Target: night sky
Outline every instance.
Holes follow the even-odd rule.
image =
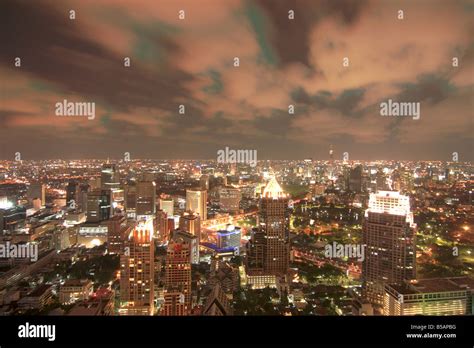
[[[342,152],[349,152],[350,159],[451,160],[452,152],[459,152],[459,161],[473,161],[474,107],[474,1],[436,0],[378,1],[254,0],[130,0],[20,1],[0,0],[0,159],[14,159],[15,152],[21,152],[23,159],[121,158],[124,152],[130,152],[132,158],[215,159],[217,150],[226,148],[258,150],[258,159],[328,159],[329,145],[333,144],[336,159],[342,159]],[[384,117],[380,115],[380,103],[389,100],[421,103],[420,120],[403,117]],[[96,117],[92,120],[82,117],[59,117],[55,115],[55,104],[64,100],[75,102],[96,102]],[[124,67],[124,57],[131,57],[131,67]],[[452,67],[452,57],[459,57],[459,67]],[[295,20],[288,19],[288,10],[295,10]],[[185,105],[185,115],[178,113],[179,104]],[[185,20],[178,19],[179,10],[185,10]],[[397,19],[398,10],[404,10],[404,20]],[[15,67],[15,57],[21,57],[21,67]],[[343,57],[349,57],[349,67],[343,67]],[[294,116],[287,112],[290,104],[295,106]],[[240,58],[240,67],[234,67],[234,57]],[[76,19],[69,19],[71,9],[75,11]]]

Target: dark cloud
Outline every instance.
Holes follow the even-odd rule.
[[[157,61],[161,66],[165,65],[167,69],[152,70],[141,67],[139,60],[133,60],[130,68],[123,67],[123,58],[100,45],[83,34],[80,29],[80,25],[69,19],[69,9],[65,6],[58,8],[56,3],[45,1],[40,2],[3,0],[0,25],[0,41],[2,45],[0,52],[0,63],[7,68],[14,69],[13,64],[14,57],[21,57],[22,63],[21,72],[30,73],[37,78],[53,83],[61,87],[65,94],[70,93],[79,94],[93,101],[102,101],[121,111],[127,111],[134,107],[153,107],[173,111],[177,109],[176,98],[190,98],[188,91],[183,87],[183,83],[190,81],[193,77],[189,74],[167,66],[165,61]],[[176,50],[176,46],[164,37],[152,32],[145,26],[141,33],[141,39],[153,44],[155,48],[168,52]],[[62,99],[62,95],[57,96]]]
[[[302,87],[294,90],[291,94],[292,99],[299,104],[310,106],[315,110],[331,109],[339,112],[344,116],[361,116],[360,104],[363,99],[366,90],[362,88],[343,90],[337,97],[328,91],[320,91],[311,97]]]
[[[265,13],[267,20],[268,27],[265,34],[277,53],[279,63],[284,65],[291,63],[301,63],[310,68],[309,54],[310,52],[310,45],[309,40],[312,29],[320,20],[328,16],[333,17],[340,21],[341,25],[351,25],[358,19],[367,2],[362,0],[321,0],[317,1],[313,0],[277,1],[271,0],[258,0],[257,4]],[[295,11],[295,20],[289,20],[288,15],[289,10]]]

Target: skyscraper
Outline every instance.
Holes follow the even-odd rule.
[[[207,190],[193,189],[195,190],[187,189],[186,192],[186,211],[191,211],[200,215],[201,221],[207,220]]]
[[[108,190],[94,190],[87,193],[87,222],[98,222],[109,219],[112,214],[111,196],[111,192]]]
[[[115,189],[119,188],[120,184],[119,175],[116,165],[108,162],[103,164],[101,172],[101,188],[104,189]]]
[[[136,185],[132,185],[128,183],[124,185],[124,204],[127,217],[131,218],[135,218],[136,216],[137,198],[137,190]]]
[[[75,207],[77,203],[76,198],[78,188],[78,184],[76,181],[70,180],[72,181],[69,181],[66,187],[66,204],[71,207]],[[73,203],[75,204],[70,204]]]
[[[357,166],[351,169],[349,175],[349,190],[353,192],[360,193],[362,190],[362,167],[361,165],[357,165]]]
[[[240,207],[239,204],[241,200],[241,193],[238,188],[228,187],[220,187],[218,193],[219,191],[219,202],[220,210],[224,212],[238,213]]]
[[[156,212],[156,187],[155,182],[151,181],[139,181],[136,186],[136,214],[137,218],[145,216],[154,216]]]
[[[179,229],[180,229],[189,233],[196,236],[198,241],[198,244],[201,240],[201,221],[200,216],[194,213],[190,212],[186,212],[180,217],[179,222]]]
[[[190,245],[180,238],[170,240],[167,250],[165,276],[165,291],[164,296],[165,302],[163,306],[161,314],[168,316],[182,316],[190,314],[191,308],[191,275],[190,250]]]
[[[363,294],[373,305],[383,305],[384,285],[388,283],[393,284],[402,284],[404,280],[414,279],[416,275],[416,246],[415,242],[416,226],[413,221],[413,214],[410,210],[409,197],[393,191],[381,191],[370,195],[369,206],[365,213],[363,224],[363,243],[366,247],[362,273],[363,289]]]
[[[174,202],[172,198],[161,198],[159,201],[159,208],[165,212],[170,217],[174,215]]]
[[[269,182],[265,188],[260,203],[257,225],[264,233],[266,237],[266,249],[264,265],[265,271],[277,275],[283,275],[288,272],[289,264],[289,224],[288,197],[283,191],[274,176]]]
[[[36,198],[42,199],[41,200],[41,205],[44,206],[46,202],[45,195],[46,197],[45,190],[45,185],[41,183],[31,183],[27,191],[27,198],[31,201]]]
[[[260,202],[257,226],[257,230],[254,231],[252,238],[247,245],[247,270],[251,274],[282,276],[288,274],[289,264],[289,225],[288,197],[283,191],[275,178],[272,178],[264,189]]]
[[[123,315],[154,315],[154,256],[153,229],[153,223],[152,218],[139,223],[137,227],[133,229],[125,243],[125,251],[121,256],[120,294],[121,302],[120,313]]]

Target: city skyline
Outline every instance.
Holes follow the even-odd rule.
[[[352,160],[432,160],[451,161],[455,151],[460,162],[472,161],[474,48],[472,37],[472,5],[467,1],[378,2],[374,1],[291,1],[276,4],[270,1],[160,1],[104,1],[99,8],[91,1],[72,1],[42,2],[2,1],[0,72],[3,82],[0,87],[0,159],[13,159],[18,151],[23,159],[122,158],[127,151],[134,158],[214,159],[217,151],[226,148],[257,150],[259,159],[327,159],[329,145],[334,145],[334,158],[340,160],[346,151]],[[419,118],[381,116],[382,105],[393,101],[419,103]],[[57,103],[94,103],[94,117],[58,117]]]

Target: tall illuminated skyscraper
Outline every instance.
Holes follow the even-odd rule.
[[[192,190],[188,189],[186,192],[186,211],[191,211],[200,215],[201,221],[207,220],[207,191],[205,190],[196,189]]]
[[[410,210],[409,197],[393,191],[381,191],[370,195],[369,206],[365,213],[363,224],[363,243],[366,247],[362,273],[363,287],[363,294],[373,305],[383,305],[384,285],[388,283],[393,284],[402,284],[404,280],[414,279],[416,275],[416,225],[413,221],[413,214]]]
[[[189,315],[191,311],[191,273],[190,250],[190,245],[181,238],[171,239],[167,249],[165,276],[165,291],[164,296],[165,302],[162,308],[161,314],[167,316],[182,316]]]
[[[121,265],[120,286],[120,290],[121,306],[119,312],[123,315],[154,315],[154,252],[153,231],[153,220],[149,219],[139,223],[137,227],[133,229],[125,243],[125,249],[120,260]]]
[[[257,228],[247,246],[247,270],[249,274],[265,276],[269,275],[278,276],[283,276],[287,274],[289,269],[289,222],[288,197],[283,191],[275,178],[272,178],[264,189],[260,204],[257,224]]]
[[[170,217],[174,215],[174,200],[171,198],[161,198],[159,201],[159,208],[166,213]]]
[[[199,215],[191,212],[186,212],[180,217],[179,222],[179,229],[180,229],[189,233],[196,236],[199,243],[201,240],[201,220]]]

